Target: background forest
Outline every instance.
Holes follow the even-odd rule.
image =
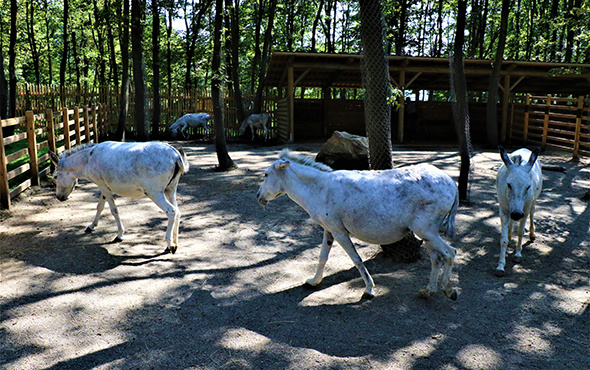
[[[133,60],[142,60],[147,88],[207,88],[211,85],[215,4],[213,0],[150,1],[146,2],[134,0],[130,3],[120,0],[0,0],[0,7],[0,116],[10,118],[10,110],[6,111],[10,88],[14,84],[27,83],[94,87],[107,84],[119,91],[126,71],[133,81]],[[311,0],[224,0],[223,70],[230,88],[237,83],[244,94],[256,94],[265,73],[266,63],[272,50],[288,51],[360,53],[359,1]],[[578,0],[504,0],[510,8],[504,59],[590,63],[590,2]],[[388,53],[395,55],[446,57],[452,51],[457,11],[457,0],[383,0]],[[467,2],[467,12],[464,53],[467,58],[494,59],[499,38],[502,0],[472,0]],[[131,49],[134,41],[140,43],[141,48]],[[134,35],[134,24],[140,25]],[[131,37],[125,35],[130,29]]]

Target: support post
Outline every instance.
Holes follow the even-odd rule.
[[[81,145],[81,134],[80,121],[80,117],[79,112],[80,110],[78,106],[75,106],[74,109],[75,132],[76,138],[76,144],[77,146]]]
[[[292,143],[294,142],[294,69],[292,65],[288,65],[287,81],[288,110],[289,124],[289,142]]]
[[[576,123],[574,140],[573,153],[573,159],[578,161],[579,157],[579,149],[581,137],[581,130],[584,100],[584,96],[579,96],[577,109],[576,116]]]
[[[10,209],[11,202],[10,195],[10,190],[8,182],[7,166],[7,162],[5,154],[4,142],[3,131],[2,129],[3,125],[0,119],[0,206],[5,209]]]
[[[545,110],[544,117],[544,121],[542,139],[542,149],[545,149],[547,140],[548,133],[549,117],[550,108],[551,102],[551,94],[548,94],[547,97]]]
[[[502,104],[501,127],[501,142],[505,142],[507,134],[508,114],[508,107],[510,92],[510,75],[506,75],[504,79],[504,85],[502,99]]]
[[[405,102],[405,71],[402,70],[400,73],[400,80],[399,85],[402,92],[399,98],[398,121],[398,125],[397,140],[399,143],[403,143],[404,137]]]
[[[525,111],[524,116],[523,137],[523,141],[525,145],[526,145],[528,138],[529,115],[530,111],[530,94],[526,94]]]
[[[64,142],[65,150],[70,150],[71,148],[70,130],[69,123],[69,113],[67,108],[62,108],[63,122],[63,127],[65,143]]]
[[[32,111],[26,111],[25,116],[26,119],[27,135],[29,156],[31,176],[31,185],[36,186],[40,184],[39,172],[36,137],[34,116]]]

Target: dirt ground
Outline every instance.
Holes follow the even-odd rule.
[[[126,231],[124,242],[112,243],[117,227],[106,209],[95,233],[83,233],[95,214],[97,187],[83,181],[67,202],[58,202],[51,187],[43,187],[22,197],[0,222],[0,369],[359,369],[590,369],[590,210],[586,193],[590,188],[590,169],[587,162],[572,163],[568,153],[546,152],[539,156],[544,163],[564,167],[567,172],[544,171],[544,190],[537,204],[537,240],[525,243],[522,264],[508,263],[505,278],[493,276],[499,250],[499,220],[494,185],[496,170],[501,163],[498,152],[478,150],[475,154],[469,203],[459,208],[456,234],[449,242],[459,250],[452,280],[460,293],[456,302],[437,294],[426,301],[417,297],[418,290],[426,285],[431,263],[424,257],[414,264],[395,263],[381,252],[380,247],[357,242],[358,249],[375,281],[375,299],[361,301],[364,285],[357,270],[341,248],[336,245],[327,264],[325,278],[316,291],[301,286],[315,272],[322,235],[322,228],[310,222],[305,211],[284,195],[263,208],[254,199],[263,171],[276,159],[281,147],[229,144],[230,155],[240,168],[230,172],[213,172],[217,159],[212,143],[184,142],[192,169],[182,177],[178,197],[182,214],[178,253],[164,255],[166,216],[149,200],[116,199]],[[404,148],[393,153],[396,166],[428,161],[447,171],[456,181],[460,161],[453,147],[434,150]],[[291,149],[316,155],[319,144],[295,144]]]

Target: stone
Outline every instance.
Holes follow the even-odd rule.
[[[353,135],[343,131],[334,131],[331,138],[321,147],[315,159],[318,162],[324,163],[336,170],[369,170],[369,153],[368,138],[361,136]]]

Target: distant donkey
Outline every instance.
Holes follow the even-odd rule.
[[[255,138],[255,129],[264,129],[264,140],[266,141],[268,137],[268,122],[270,118],[270,115],[266,113],[261,113],[259,114],[253,114],[247,117],[242,123],[239,130],[239,134],[240,136],[244,134],[247,126],[249,126],[251,130],[252,136],[252,142]]]
[[[188,128],[195,128],[202,127],[208,134],[210,131],[209,123],[211,119],[210,115],[206,113],[188,113],[179,118],[175,123],[171,125],[169,129],[170,129],[174,138],[176,138],[179,130],[184,138],[188,137],[185,131]]]
[[[533,152],[525,148],[518,149],[509,156],[504,148],[500,145],[499,149],[503,165],[498,169],[496,188],[500,208],[501,228],[500,254],[498,265],[495,272],[496,276],[504,276],[505,258],[507,247],[510,241],[514,222],[519,220],[518,229],[518,239],[513,261],[518,264],[522,259],[522,239],[527,218],[530,218],[529,237],[531,241],[535,239],[533,218],[535,210],[535,202],[541,192],[542,186],[542,176],[540,160],[537,160],[540,148],[536,148]]]

